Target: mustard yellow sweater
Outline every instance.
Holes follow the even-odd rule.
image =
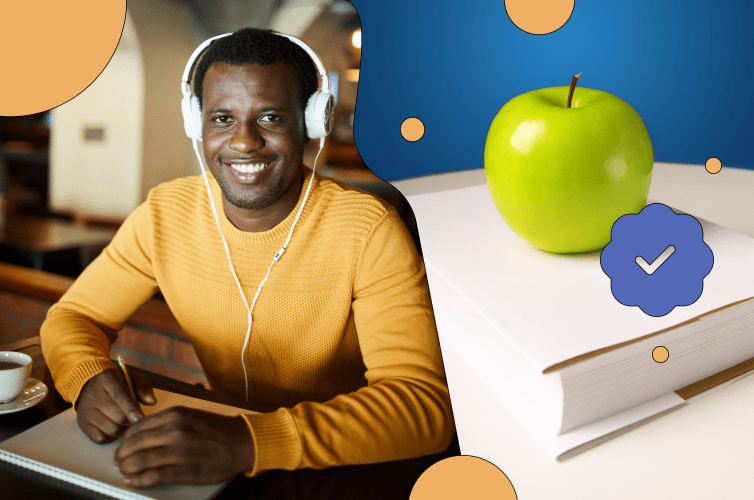
[[[280,407],[276,412],[244,415],[256,444],[256,463],[250,475],[270,469],[322,468],[335,465],[378,462],[416,457],[445,450],[455,430],[423,264],[403,223],[393,208],[365,192],[316,175],[312,190],[285,254],[274,266],[254,308],[252,329],[245,357],[250,399]],[[159,288],[195,349],[212,389],[246,398],[241,353],[247,327],[247,312],[232,276],[201,176],[164,183],[151,191],[146,202],[134,211],[105,250],[82,274],[58,303],[51,307],[41,330],[42,348],[57,388],[67,401],[74,402],[86,380],[110,366],[109,349],[129,316]],[[294,211],[274,229],[257,233],[240,231],[225,218],[218,184],[211,179],[214,200],[236,272],[249,305],[274,256],[287,236],[303,198],[303,192]]]

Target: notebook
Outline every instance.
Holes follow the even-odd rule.
[[[0,443],[0,460],[56,478],[116,499],[133,500],[202,500],[213,498],[226,486],[228,482],[212,485],[193,486],[179,485],[164,485],[147,489],[136,489],[126,486],[118,469],[113,463],[113,456],[121,440],[102,445],[94,444],[79,428],[72,408],[14,437]],[[166,408],[179,405],[229,415],[237,415],[249,411],[156,389],[155,393],[158,403],[154,406],[142,406],[146,415],[151,414]]]

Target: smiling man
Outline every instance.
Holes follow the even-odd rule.
[[[307,135],[304,116],[307,99],[317,88],[316,70],[309,56],[294,43],[270,32],[246,29],[212,43],[195,69],[194,90],[201,103],[204,156],[214,179],[209,181],[222,231],[244,296],[253,296],[304,205],[285,256],[276,263],[254,305],[252,324],[247,338],[249,313],[233,278],[201,175],[159,185],[127,220],[106,250],[87,268],[49,313],[41,332],[44,354],[59,392],[76,406],[80,428],[95,442],[102,443],[124,436],[114,458],[129,485],[141,487],[164,483],[217,483],[242,473],[252,476],[269,469],[313,468],[404,459],[440,452],[447,447],[455,430],[422,260],[395,209],[381,200],[350,186],[315,175],[307,202],[302,186],[310,181],[313,172],[302,164]],[[109,349],[128,317],[159,288],[195,349],[212,389],[279,408],[275,412],[228,417],[189,409],[172,409],[144,417],[109,358]],[[155,404],[154,394],[143,379],[136,378],[137,397],[142,404]]]
[[[236,66],[223,62],[212,63],[203,79],[204,121],[203,131],[205,159],[223,194],[223,205],[227,218],[240,230],[258,232],[270,229],[282,221],[294,208],[301,192],[303,151],[302,145],[306,135],[304,127],[302,95],[295,66],[281,61],[276,61],[266,65],[246,65]]]

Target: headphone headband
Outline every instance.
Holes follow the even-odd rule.
[[[182,92],[184,96],[191,93],[190,83],[191,84],[190,78],[192,74],[199,55],[215,40],[231,35],[233,33],[228,33],[216,36],[208,39],[198,46],[192,54],[185,68],[182,79]],[[322,84],[321,86],[323,91],[329,92],[329,79],[323,65],[318,57],[310,47],[298,38],[286,34],[272,32],[277,35],[285,37],[305,50],[315,64],[322,79]]]
[[[206,40],[196,48],[190,57],[184,71],[181,83],[181,87],[183,96],[191,95],[191,77],[196,63],[199,56],[209,44],[216,40],[230,35],[232,33],[227,33],[213,37]]]

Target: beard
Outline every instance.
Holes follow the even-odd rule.
[[[262,193],[250,193],[242,194],[234,192],[223,177],[219,176],[217,181],[223,195],[231,204],[239,208],[249,210],[257,210],[268,207],[280,197],[285,189],[281,178],[275,179],[270,189]]]
[[[267,190],[263,192],[247,191],[234,191],[223,175],[218,175],[216,179],[223,195],[229,203],[239,208],[247,210],[257,210],[265,208],[271,205],[280,198],[295,177],[300,172],[288,168],[286,173],[282,175],[274,175]]]

